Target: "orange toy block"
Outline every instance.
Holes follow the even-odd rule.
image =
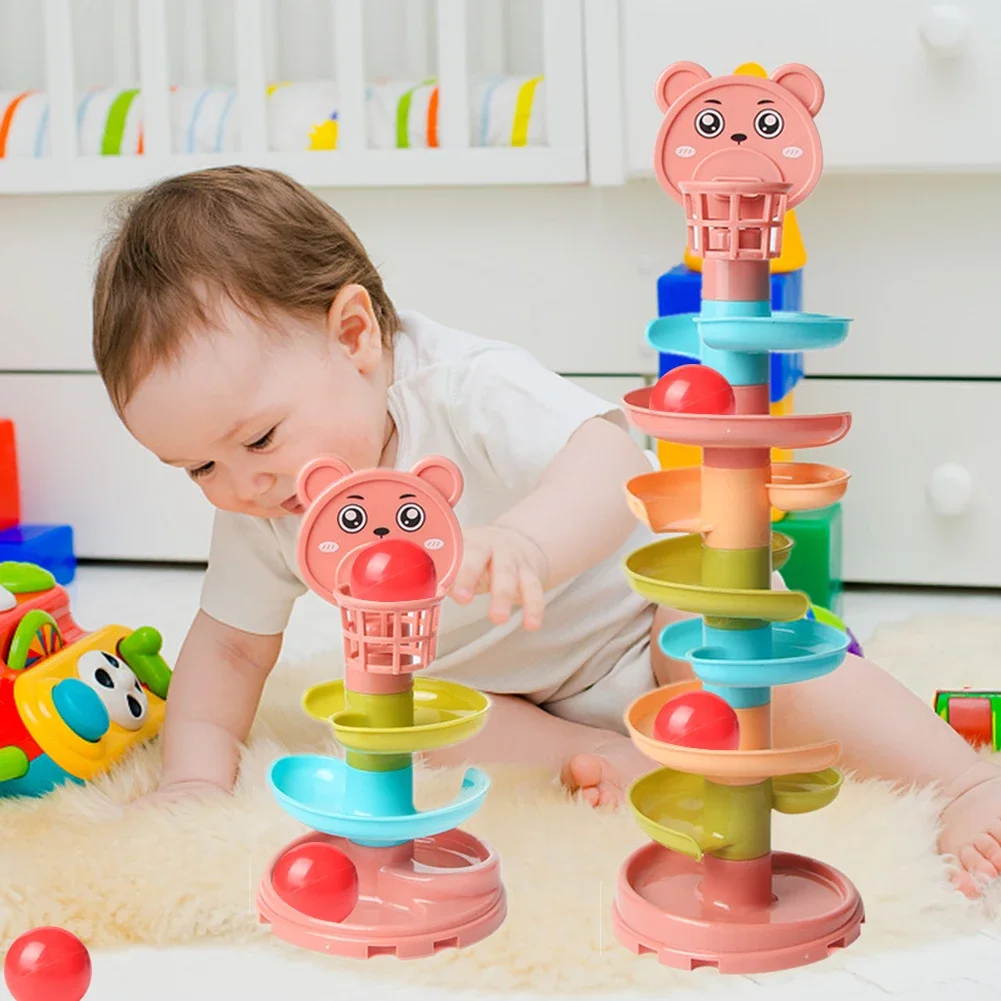
[[[0,420],[0,530],[10,528],[20,523],[20,500],[14,424],[12,420]]]

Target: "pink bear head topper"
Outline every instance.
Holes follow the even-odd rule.
[[[655,148],[655,171],[662,186],[676,200],[683,201],[679,185],[689,181],[709,181],[741,179],[791,183],[787,208],[799,203],[812,191],[822,171],[822,147],[814,119],[824,101],[824,89],[818,74],[802,64],[785,64],[766,78],[757,66],[730,75],[713,78],[700,64],[679,61],[663,70],[656,87],[656,98],[664,117]]]
[[[298,564],[308,586],[326,600],[337,605],[340,589],[349,583],[352,562],[364,546],[386,539],[404,539],[423,548],[432,557],[437,574],[439,594],[445,593],[457,573],[462,553],[461,530],[453,509],[462,494],[463,480],[457,465],[444,457],[428,457],[407,472],[378,468],[354,472],[346,462],[333,456],[315,459],[300,472],[296,492],[306,508],[298,539]]]

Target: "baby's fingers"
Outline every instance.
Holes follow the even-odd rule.
[[[471,602],[477,592],[485,590],[484,584],[488,578],[487,567],[491,557],[491,550],[489,546],[473,544],[465,548],[461,565],[451,589],[451,595],[458,603],[465,604]]]
[[[490,584],[491,601],[488,612],[490,621],[498,625],[508,620],[519,596],[520,575],[516,566],[513,562],[498,558],[496,551],[492,563],[492,572]]]
[[[523,567],[520,573],[520,582],[521,602],[523,610],[523,625],[525,629],[531,631],[537,629],[541,626],[545,605],[544,590],[541,582],[534,572]]]

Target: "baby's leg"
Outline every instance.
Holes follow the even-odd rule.
[[[594,806],[617,802],[622,798],[623,784],[655,767],[654,763],[639,753],[628,739],[620,734],[574,722],[554,715],[521,697],[495,695],[487,723],[477,735],[459,745],[424,754],[424,760],[433,767],[482,763],[535,766],[551,769],[571,791],[578,791],[585,800]]]

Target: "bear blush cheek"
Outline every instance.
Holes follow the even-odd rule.
[[[794,159],[800,158],[803,154],[802,148],[795,146],[789,146],[782,149],[782,154],[785,158]]]
[[[676,148],[675,155],[681,158],[690,158],[696,155],[695,147],[687,145],[683,145]]]

